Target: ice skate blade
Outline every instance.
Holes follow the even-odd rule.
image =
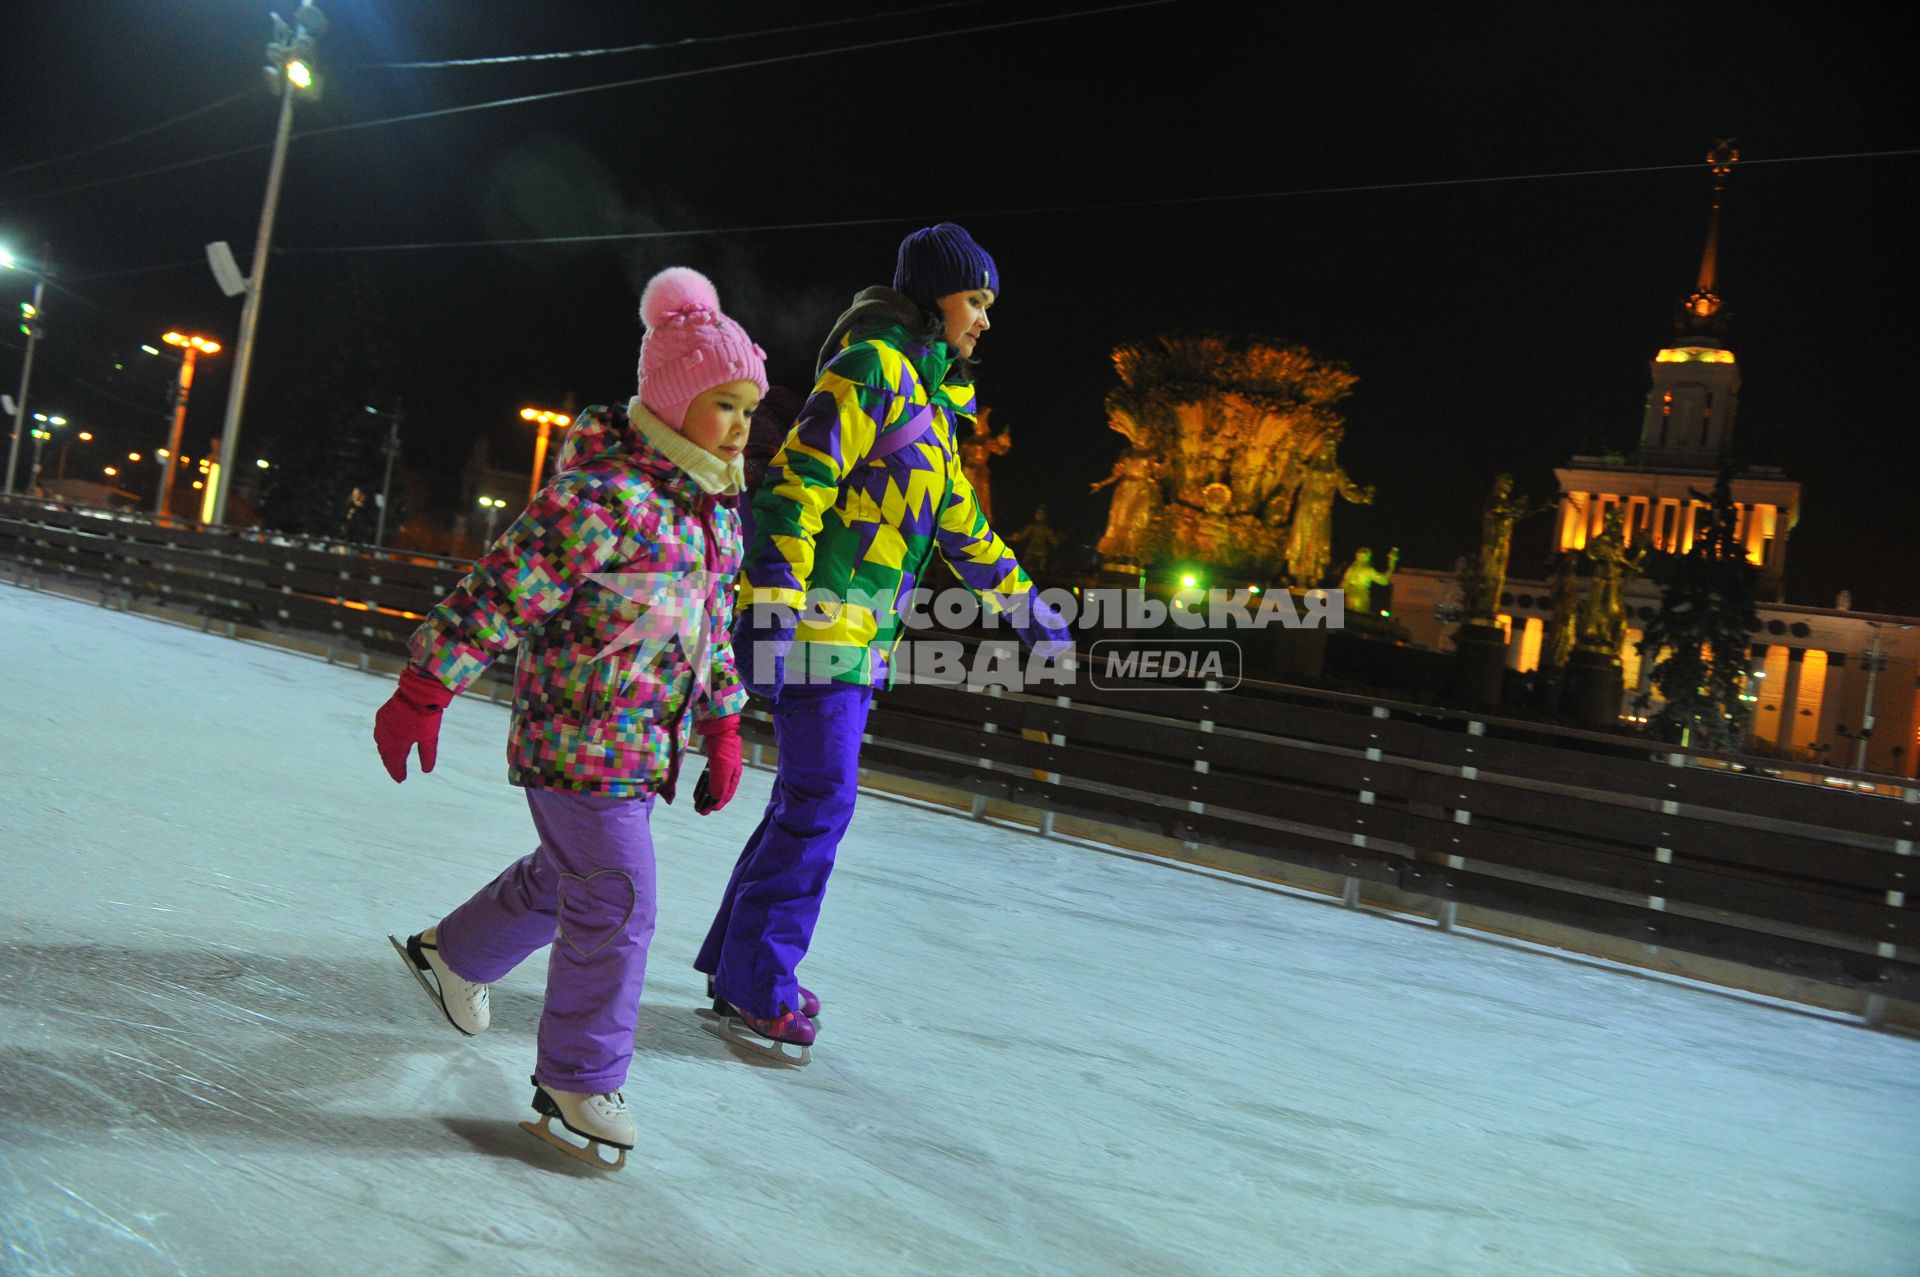
[[[470,1038],[476,1035],[464,1029],[455,1021],[447,1010],[442,995],[420,967],[415,963],[405,944],[390,933],[388,939],[401,958],[407,969],[448,1023],[452,1027],[464,1037]]]
[[[719,1015],[709,1010],[702,1009],[695,1012],[706,1030],[728,1043],[760,1059],[795,1068],[806,1066],[810,1061],[810,1048],[806,1046],[779,1042],[759,1036],[737,1017]]]
[[[415,963],[405,944],[390,933],[388,938],[408,970],[449,1024],[464,1037],[470,1038],[476,1035],[462,1028],[446,1009],[442,995],[427,978],[427,974]]]
[[[626,1149],[605,1145],[600,1141],[589,1138],[586,1146],[574,1145],[550,1129],[551,1117],[543,1115],[538,1122],[520,1121],[518,1127],[566,1155],[595,1168],[608,1171],[617,1171],[624,1168],[627,1154]],[[611,1147],[617,1156],[610,1162],[599,1155],[599,1150]]]

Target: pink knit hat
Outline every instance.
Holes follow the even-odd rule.
[[[707,277],[688,267],[669,267],[653,277],[643,291],[639,310],[646,328],[639,360],[639,395],[644,405],[665,423],[679,430],[692,400],[713,387],[735,380],[750,381],[766,394],[765,353],[737,323],[721,312],[715,287]]]

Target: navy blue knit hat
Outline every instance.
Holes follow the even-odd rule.
[[[953,223],[942,223],[909,234],[899,246],[892,288],[931,310],[940,297],[974,288],[987,288],[999,296],[1001,279],[992,257],[974,241],[965,229]]]

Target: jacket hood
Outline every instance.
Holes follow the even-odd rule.
[[[835,355],[841,350],[845,339],[857,326],[894,326],[910,333],[924,323],[924,312],[920,306],[902,293],[885,286],[873,286],[856,293],[850,306],[836,319],[819,353],[815,373],[816,379]]]
[[[977,362],[955,356],[945,341],[925,342],[923,335],[929,314],[919,304],[890,287],[874,286],[858,292],[847,310],[836,320],[817,360],[816,379],[834,357],[849,343],[879,338],[898,349],[915,366],[930,393],[944,387],[955,393],[948,396],[963,415],[970,415],[971,387]]]
[[[700,491],[694,480],[636,427],[623,407],[595,405],[585,409],[569,429],[560,449],[556,472],[584,470],[607,465],[631,467],[647,475],[663,488],[684,489],[690,496]]]
[[[556,471],[581,469],[594,462],[636,454],[643,441],[627,419],[624,411],[597,405],[583,410],[562,440]]]

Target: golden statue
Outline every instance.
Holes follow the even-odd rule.
[[[1585,546],[1585,557],[1591,568],[1591,582],[1577,612],[1575,649],[1617,659],[1624,640],[1628,620],[1623,596],[1627,584],[1641,572],[1646,553],[1644,546],[1629,554],[1623,530],[1624,512],[1617,506],[1606,513],[1602,531]]]
[[[997,432],[992,431],[989,424],[990,408],[982,409],[968,439],[959,444],[963,473],[975,491],[978,506],[982,514],[992,520],[990,476],[989,465],[991,458],[1007,454],[1011,446],[1010,429],[1003,428]]]
[[[1349,393],[1356,379],[1345,367],[1303,348],[1270,339],[1188,331],[1117,346],[1113,356],[1120,382],[1106,399],[1112,428],[1128,437],[1132,449],[1095,488],[1118,484],[1099,552],[1109,561],[1140,565],[1171,561],[1255,580],[1271,580],[1286,571],[1289,515],[1306,480],[1307,465],[1327,439],[1337,437],[1344,422],[1333,406]],[[1331,492],[1339,483],[1322,478]]]
[[[1340,433],[1327,434],[1307,459],[1299,478],[1284,553],[1289,578],[1295,587],[1310,588],[1321,585],[1331,558],[1331,515],[1336,496],[1354,504],[1371,504],[1375,498],[1374,486],[1359,487],[1341,467],[1336,456]]]
[[[1041,504],[1036,507],[1031,521],[1008,539],[1010,543],[1019,547],[1022,566],[1031,574],[1044,570],[1050,553],[1061,542],[1061,535],[1048,523],[1046,506]]]
[[[1514,525],[1520,519],[1539,510],[1531,509],[1526,498],[1513,496],[1514,479],[1509,473],[1497,476],[1492,490],[1483,508],[1482,541],[1478,555],[1463,581],[1465,610],[1469,622],[1493,623],[1499,612],[1501,595],[1506,579]]]
[[[1164,462],[1153,452],[1142,445],[1143,433],[1137,422],[1124,412],[1112,412],[1109,427],[1127,438],[1132,447],[1116,461],[1108,477],[1090,484],[1090,492],[1117,485],[1110,504],[1107,527],[1097,546],[1098,553],[1109,563],[1141,564],[1148,555],[1148,536],[1161,504],[1160,482],[1165,470]]]
[[[1557,557],[1551,577],[1551,617],[1543,650],[1543,664],[1549,668],[1564,668],[1573,649],[1578,615],[1583,596],[1583,588],[1579,573],[1579,555],[1575,552],[1567,552]]]
[[[1387,566],[1384,572],[1373,566],[1370,547],[1361,547],[1341,575],[1341,588],[1345,593],[1346,608],[1349,614],[1372,614],[1372,588],[1390,585],[1393,572],[1397,569],[1399,554],[1397,546],[1390,550]]]

